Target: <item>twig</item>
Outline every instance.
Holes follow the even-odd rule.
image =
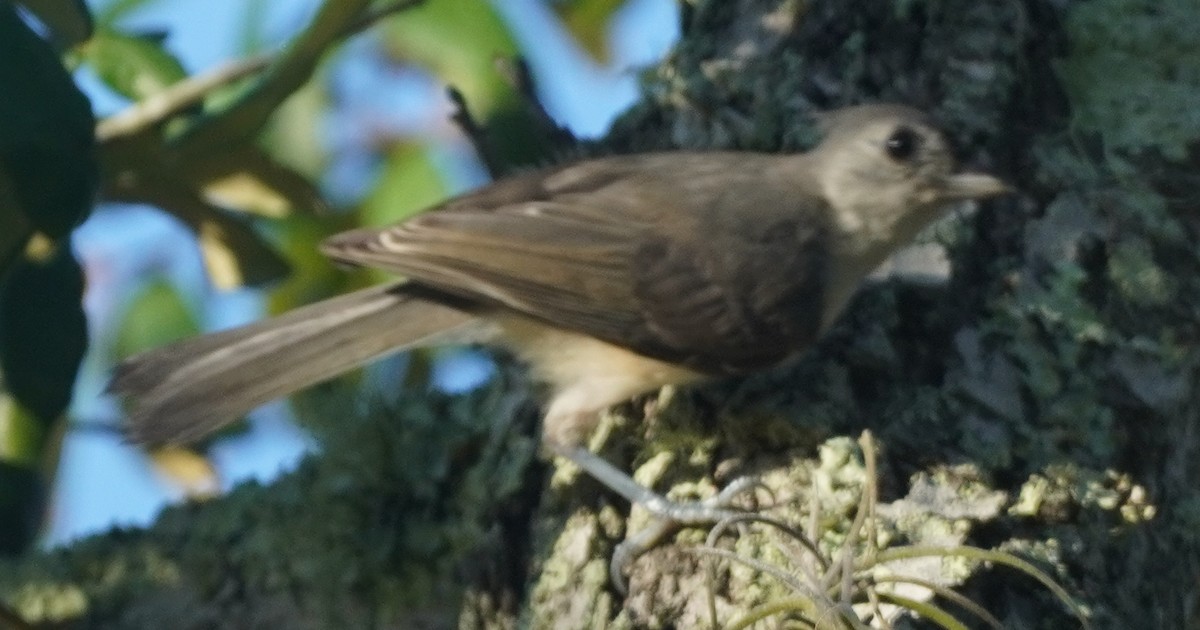
[[[199,103],[213,90],[265,71],[282,58],[280,52],[271,52],[233,61],[209,71],[190,77],[171,86],[159,93],[149,97],[98,123],[96,129],[97,141],[102,142],[135,134],[157,125]],[[342,37],[348,37],[368,28],[378,21],[392,14],[423,4],[425,0],[398,0],[397,2],[368,11],[347,26],[342,33]]]
[[[842,583],[844,590],[852,576],[854,548],[858,543],[868,516],[873,516],[873,502],[876,489],[875,483],[876,467],[876,455],[873,438],[869,431],[864,431],[859,441],[864,459],[864,481],[859,504],[854,518],[844,540],[840,558],[843,562],[832,563],[825,575],[825,584],[829,587]],[[872,518],[870,527],[874,528],[874,519]]]
[[[168,145],[182,156],[205,154],[221,151],[232,142],[249,139],[258,133],[276,111],[279,105],[309,80],[323,57],[334,44],[340,41],[347,26],[355,21],[371,5],[370,0],[325,0],[310,22],[277,56],[259,79],[219,113],[199,117],[177,136],[170,139]]]
[[[499,164],[496,159],[486,132],[471,115],[464,96],[459,90],[453,87],[447,87],[447,94],[456,108],[450,118],[463,132],[468,137],[489,174],[494,179],[499,178],[503,173]]]
[[[537,88],[528,64],[523,57],[503,58],[496,58],[494,65],[507,82],[522,96],[526,105],[530,110],[540,133],[555,146],[569,146],[577,143],[577,138],[565,127],[561,125],[549,114],[537,93]]]
[[[96,139],[101,143],[123,137],[134,135],[157,125],[199,103],[213,90],[261,72],[270,66],[278,55],[268,53],[231,62],[209,71],[194,76],[179,82],[156,94],[136,103],[123,111],[99,122],[96,127]]]

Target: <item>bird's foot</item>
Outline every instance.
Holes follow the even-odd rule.
[[[652,523],[629,537],[615,548],[610,563],[610,579],[620,592],[626,592],[625,573],[634,560],[659,544],[662,540],[682,527],[712,525],[746,514],[734,506],[734,499],[746,492],[764,487],[756,477],[739,477],[723,488],[715,497],[695,502],[673,502],[658,494],[653,501],[639,504],[656,518]]]
[[[733,507],[733,500],[747,491],[763,486],[757,479],[750,477],[739,478],[727,486],[716,496],[706,500],[691,502],[679,502],[671,501],[640,484],[599,456],[583,447],[555,448],[558,454],[572,461],[596,480],[631,502],[647,510],[656,519],[651,525],[631,536],[615,549],[610,565],[610,576],[614,584],[621,592],[625,591],[624,571],[633,560],[658,544],[664,537],[685,526],[710,525],[741,516],[744,512]]]

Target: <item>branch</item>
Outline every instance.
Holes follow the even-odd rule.
[[[171,86],[162,92],[136,103],[120,113],[100,121],[96,128],[97,141],[103,142],[120,137],[131,136],[158,126],[167,120],[201,103],[211,91],[260,73],[281,62],[282,55],[278,52],[261,54],[227,63],[209,71],[195,75]],[[347,38],[370,27],[380,20],[404,10],[423,4],[425,0],[403,0],[368,11],[344,28],[338,38]]]
[[[160,93],[143,100],[118,113],[99,122],[96,127],[96,139],[101,143],[124,137],[133,136],[160,125],[169,119],[203,102],[211,91],[264,71],[276,60],[278,54],[270,53],[234,61],[176,83]]]

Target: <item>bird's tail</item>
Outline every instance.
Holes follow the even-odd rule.
[[[191,339],[136,355],[119,365],[108,388],[132,402],[126,434],[132,441],[155,444],[191,442],[241,417],[259,405],[320,382],[388,353],[423,345],[485,338],[482,320],[463,310],[422,298],[413,290],[400,283],[358,291],[296,309],[282,315],[243,327]]]

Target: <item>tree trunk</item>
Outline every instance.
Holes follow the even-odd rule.
[[[756,475],[770,491],[747,492],[767,513],[810,537],[821,559],[802,550],[798,535],[764,523],[731,529],[704,552],[705,530],[685,530],[631,563],[628,595],[615,590],[607,570],[615,545],[647,524],[646,517],[564,465],[538,463],[535,409],[520,369],[506,369],[495,384],[466,396],[408,395],[339,424],[320,452],[271,486],[246,485],[215,501],[170,509],[147,531],[116,531],[0,568],[0,597],[25,618],[91,628],[693,627],[729,623],[762,606],[778,605],[794,618],[831,621],[843,593],[856,603],[874,597],[895,626],[926,624],[939,605],[973,628],[980,619],[944,595],[929,601],[926,590],[888,591],[881,560],[929,546],[948,549],[943,556],[887,564],[894,572],[943,585],[972,599],[1007,627],[1077,627],[1069,606],[1027,572],[1002,566],[1010,556],[1027,559],[1061,585],[1097,628],[1185,628],[1200,625],[1196,580],[1200,572],[1198,468],[1200,256],[1195,246],[1200,133],[1199,5],[1192,0],[906,0],[715,0],[685,4],[683,38],[673,55],[647,77],[645,98],[619,121],[597,151],[624,152],[668,147],[797,150],[812,141],[805,112],[864,101],[900,101],[930,110],[959,141],[965,161],[1006,177],[1021,193],[941,225],[930,238],[948,249],[953,272],[940,284],[893,278],[868,287],[818,348],[786,368],[693,391],[669,391],[610,413],[593,445],[611,461],[674,498],[706,497],[740,475]],[[795,600],[812,573],[851,562],[859,572],[806,605]],[[870,428],[879,452],[875,467],[851,438]],[[728,552],[776,568],[779,576],[713,555]],[[983,563],[963,546],[1012,552]],[[353,407],[327,402],[332,415]]]

